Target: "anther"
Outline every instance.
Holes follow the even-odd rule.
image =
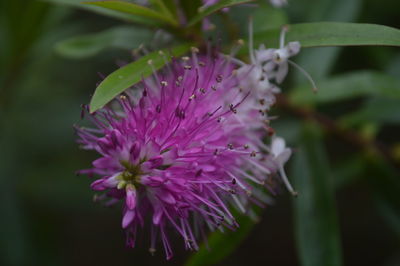
[[[269,136],[273,136],[275,134],[275,130],[273,128],[269,127],[267,130],[268,137]]]
[[[226,146],[231,150],[233,150],[234,147],[233,144],[230,143]]]
[[[218,123],[220,123],[222,119],[220,116],[217,120]]]
[[[191,47],[191,51],[194,53],[199,53],[199,49],[196,47]]]
[[[192,68],[193,67],[189,65],[185,65],[184,68],[186,70],[191,70]]]
[[[189,101],[190,101],[196,98],[196,96],[197,95],[193,94],[189,97]]]
[[[119,97],[121,100],[125,100],[128,98],[124,95],[120,95]]]
[[[200,88],[199,91],[204,94],[206,93],[206,90],[204,88]]]
[[[189,61],[191,59],[187,56],[185,56],[181,58],[183,59],[181,60],[185,61]]]
[[[259,102],[262,106],[263,105],[265,104],[265,99],[260,99]]]
[[[244,149],[248,149],[249,147],[248,143],[247,145],[246,143],[244,146]]]
[[[121,189],[125,187],[126,183],[123,179],[122,181],[119,182],[117,186],[117,189]]]
[[[217,90],[216,86],[215,85],[211,85],[211,89],[215,91]]]
[[[156,249],[154,248],[149,248],[149,251],[152,256],[154,256],[154,255],[156,251]]]
[[[205,65],[205,63],[201,61],[198,63],[199,66],[204,67]]]
[[[252,157],[256,157],[256,152],[254,151],[252,151],[250,155]]]
[[[230,111],[232,111],[235,115],[237,112],[237,110],[235,109],[233,104],[231,104],[229,105]]]
[[[166,86],[168,86],[168,82],[166,81],[161,81],[161,83],[160,81],[161,85],[165,87]]]
[[[150,65],[152,65],[153,64],[153,60],[151,59],[150,59],[146,62]]]
[[[231,182],[234,186],[236,183],[236,179],[234,177]]]
[[[219,74],[220,75],[217,75],[216,79],[217,83],[221,83],[223,79],[223,76]]]
[[[215,156],[218,155],[219,152],[218,149],[215,149],[214,154]]]
[[[181,109],[177,108],[175,111],[176,118],[177,117],[181,119],[184,119],[185,117],[185,111]]]
[[[184,80],[183,79],[183,76],[178,76],[177,80],[180,81]]]

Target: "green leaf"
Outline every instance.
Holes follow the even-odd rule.
[[[250,2],[255,1],[253,0],[222,0],[217,3],[213,5],[209,6],[203,10],[200,10],[198,14],[196,15],[189,21],[187,26],[190,27],[196,24],[201,21],[202,21],[202,19],[224,8],[232,6]]]
[[[56,44],[55,49],[62,56],[73,58],[83,58],[93,56],[108,48],[117,48],[131,50],[136,48],[143,43],[149,43],[151,40],[153,35],[151,31],[141,28],[129,26],[119,26],[97,33],[82,35],[73,37],[62,41]]]
[[[148,63],[149,60],[152,60],[153,67],[157,70],[164,66],[165,62],[163,57],[159,53],[157,50],[135,61],[120,68],[109,75],[103,80],[97,88],[90,102],[90,112],[93,112],[102,107],[123,91],[133,85],[137,83],[143,78],[150,76],[153,72],[151,67]],[[174,56],[180,56],[187,52],[191,45],[189,44],[182,44],[171,49],[171,51],[165,49],[163,52],[168,55],[170,53]]]
[[[378,97],[380,98],[374,98],[368,101],[358,110],[343,117],[340,121],[341,124],[347,126],[358,126],[367,123],[372,123],[380,125],[389,123],[394,124],[400,124],[400,97],[394,99],[390,98]]]
[[[286,36],[287,42],[292,41],[299,41],[303,47],[314,47],[337,46],[357,46],[370,45],[393,46],[400,46],[400,30],[382,25],[350,23],[330,22],[319,22],[315,23],[311,23],[293,24],[289,26],[289,31]],[[280,29],[274,29],[254,34],[255,44],[260,44],[264,43],[273,47],[278,46]]]
[[[238,230],[233,232],[228,232],[222,233],[218,231],[214,232],[209,236],[208,241],[209,246],[210,250],[207,249],[205,245],[201,245],[200,250],[191,256],[185,265],[190,266],[216,265],[222,260],[226,257],[233,253],[235,250],[251,231],[255,224],[250,218],[244,216],[240,216],[238,220],[240,226]]]
[[[198,11],[198,9],[203,5],[202,0],[193,0],[189,1],[185,0],[178,0],[179,7],[182,9],[184,14],[187,21],[188,21],[192,20],[190,19],[197,15]]]
[[[168,16],[173,19],[173,14],[169,8],[172,6],[168,4],[170,3],[165,3],[165,1],[161,0],[150,0],[150,3],[154,6],[164,14],[167,16]]]
[[[117,11],[124,13],[131,14],[136,16],[150,18],[154,20],[157,20],[161,22],[165,22],[175,26],[178,24],[171,16],[167,16],[164,14],[143,6],[128,2],[121,1],[115,0],[110,0],[106,1],[82,2],[86,4],[97,6]]]
[[[158,26],[163,25],[159,23],[161,22],[145,17],[137,16],[130,14],[124,13],[117,11],[103,8],[103,7],[91,5],[84,5],[81,0],[45,0],[43,1],[50,2],[56,4],[58,4],[70,6],[86,10],[114,18],[122,20],[136,23],[140,24],[144,24],[150,26]]]
[[[300,104],[325,103],[348,99],[363,96],[377,95],[400,99],[400,81],[390,76],[383,73],[371,71],[357,71],[351,73],[339,75],[319,83],[317,93],[313,93],[309,85],[304,86],[294,89],[290,95],[290,100],[295,103]]]
[[[367,161],[364,154],[353,154],[347,155],[341,156],[340,161],[335,163],[332,168],[332,175],[334,179],[335,188],[339,189],[344,187],[355,183],[361,179],[363,175]]]
[[[371,160],[367,166],[366,171],[367,175],[366,175],[370,188],[370,190],[373,194],[375,202],[379,210],[388,224],[399,237],[400,229],[400,199],[399,195],[400,187],[400,177],[398,169],[393,166],[382,159],[375,158],[375,160]]]
[[[295,230],[298,251],[301,265],[306,266],[318,266],[322,265],[331,266],[338,266],[342,264],[339,232],[334,195],[334,187],[330,175],[330,171],[327,160],[326,153],[322,145],[320,136],[314,127],[306,124],[301,137],[299,150],[294,156],[294,163],[291,176],[295,187],[299,194],[299,196],[293,200],[294,206]]]
[[[318,0],[312,8],[308,10],[308,21],[303,21],[306,22],[319,21],[323,20],[328,21],[353,22],[357,17],[360,12],[362,4],[362,0],[354,0],[350,1],[346,0],[337,0],[333,1],[329,0]],[[340,47],[319,47],[317,48],[303,50],[296,58],[296,62],[304,68],[313,78],[317,82],[329,74],[335,63],[342,48]],[[296,85],[306,80],[303,74],[297,71],[294,74]]]

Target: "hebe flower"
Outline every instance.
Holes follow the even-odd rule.
[[[233,207],[242,212],[252,215],[251,202],[262,206],[269,201],[269,196],[263,190],[277,171],[281,171],[289,155],[282,139],[275,137],[271,148],[262,143],[262,138],[266,137],[267,120],[256,108],[251,107],[254,99],[252,87],[242,87],[232,59],[210,52],[204,55],[198,55],[198,49],[193,48],[191,57],[175,59],[160,72],[156,72],[116,99],[113,106],[106,107],[89,116],[97,128],[77,128],[80,143],[84,149],[97,151],[101,157],[94,161],[92,168],[80,172],[101,177],[91,184],[92,190],[105,192],[98,199],[109,199],[108,204],[122,202],[123,215],[122,226],[126,232],[128,246],[134,247],[138,229],[149,225],[151,234],[150,251],[155,251],[157,239],[161,239],[168,259],[172,257],[172,250],[168,235],[172,227],[182,237],[187,249],[198,249],[198,239],[204,237],[206,228],[213,230],[225,227],[233,229],[239,226],[229,208]],[[269,187],[270,192],[274,192],[274,188]],[[241,75],[241,80],[248,77]]]

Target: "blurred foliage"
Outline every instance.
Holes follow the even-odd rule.
[[[289,97],[288,103],[278,105],[271,111],[281,118],[271,123],[295,150],[288,172],[300,193],[298,198],[292,198],[284,192],[278,197],[276,205],[268,207],[257,225],[245,221],[236,233],[214,234],[208,239],[212,250],[203,249],[192,257],[178,245],[175,258],[167,263],[161,251],[154,258],[147,254],[148,237],[138,240],[139,247],[133,250],[124,249],[124,234],[119,228],[120,213],[116,210],[107,210],[93,203],[88,178],[75,176],[75,170],[87,167],[94,155],[79,150],[74,141],[73,124],[80,123],[80,103],[88,103],[100,79],[96,73],[109,74],[122,62],[129,62],[141,52],[139,45],[151,50],[190,37],[199,30],[199,24],[181,32],[176,38],[158,32],[159,20],[149,19],[149,15],[137,16],[91,5],[84,5],[74,0],[1,0],[0,5],[0,178],[0,265],[99,265],[133,263],[140,265],[168,264],[181,265],[186,261],[191,265],[400,265],[400,181],[399,173],[400,157],[399,126],[400,116],[400,57],[398,47],[336,47],[304,49],[294,60],[310,72],[319,86],[319,93],[313,94],[305,80],[295,69],[291,69],[291,78],[282,86]],[[320,21],[382,24],[398,28],[398,12],[400,5],[397,0],[374,1],[370,0],[291,0],[285,9],[274,9],[261,0],[259,9],[251,4],[231,7],[230,13],[216,13],[209,18],[217,27],[217,32],[207,34],[227,41],[239,38],[247,39],[247,26],[249,14],[254,16],[254,31],[258,37],[270,31],[275,35],[282,24]],[[152,6],[160,19],[171,23],[166,30],[174,26],[175,10],[171,1],[153,0]],[[181,0],[186,13],[194,17],[197,12],[195,5]],[[383,44],[382,31],[378,29],[373,41]],[[272,46],[277,36],[273,36],[266,46]],[[241,1],[223,1],[227,5]],[[201,12],[215,13],[212,8]]]

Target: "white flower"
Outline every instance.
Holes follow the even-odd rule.
[[[274,136],[272,140],[271,147],[271,153],[276,164],[277,164],[280,176],[281,176],[282,180],[290,193],[296,197],[298,193],[294,190],[290,183],[284,170],[284,165],[289,159],[292,153],[291,149],[286,147],[285,141],[283,138]]]
[[[270,79],[274,79],[279,85],[287,75],[288,71],[288,66],[289,58],[299,53],[301,46],[299,42],[289,42],[285,47],[285,35],[287,31],[287,27],[283,27],[281,32],[280,39],[280,45],[278,49],[266,49],[264,45],[261,45],[258,50],[254,50],[254,61],[261,65],[262,65],[264,71],[269,78]]]

